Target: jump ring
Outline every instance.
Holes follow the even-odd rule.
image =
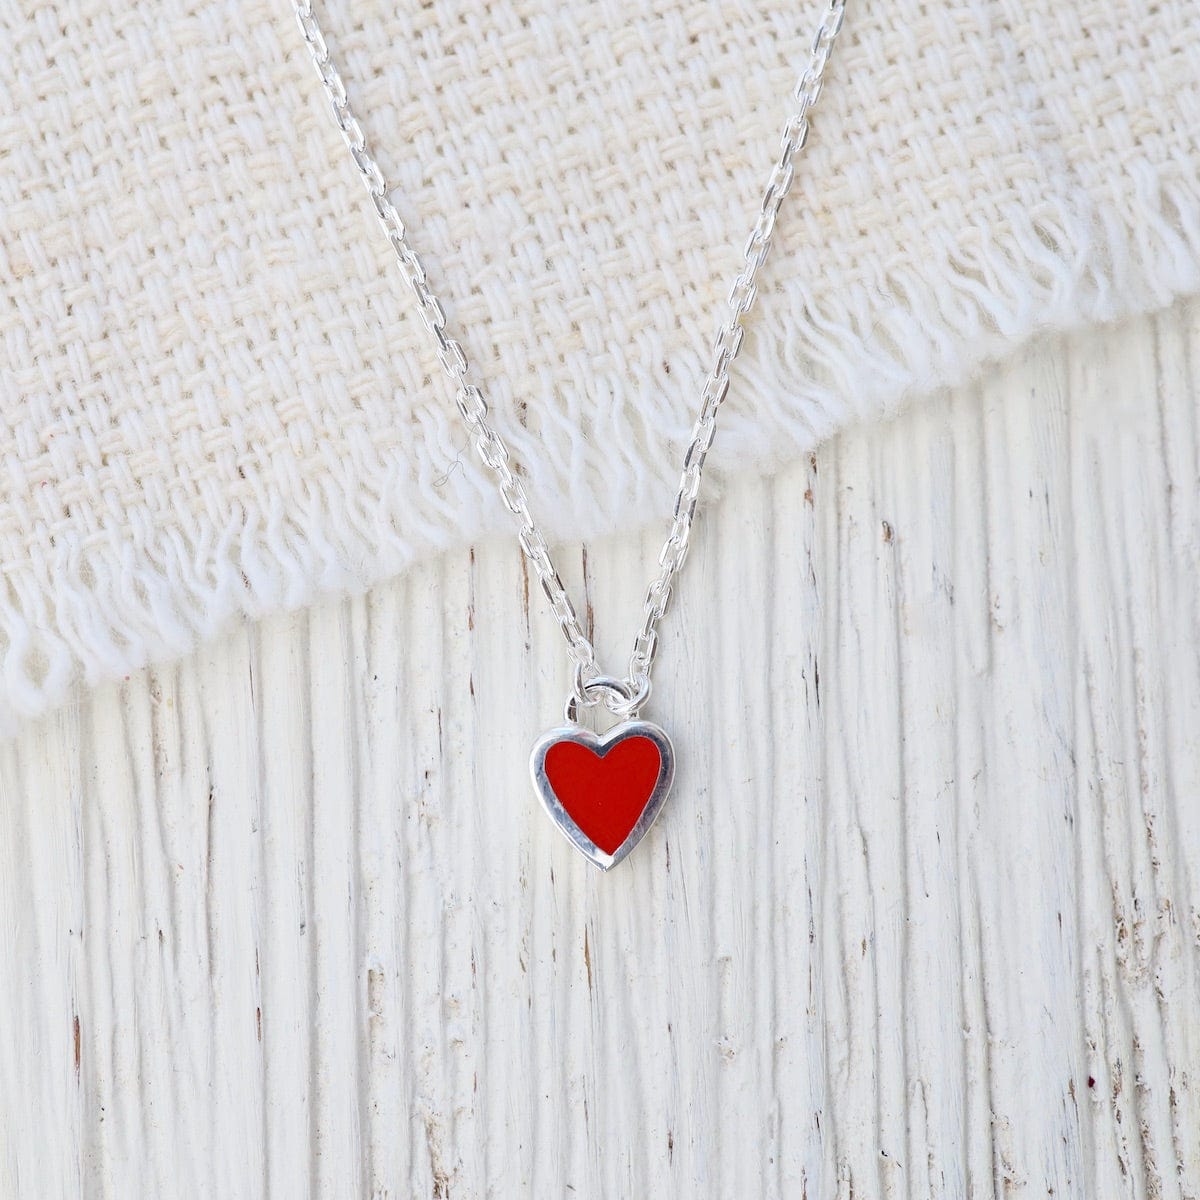
[[[650,692],[650,678],[645,672],[632,681],[599,674],[585,683],[580,682],[582,673],[578,668],[575,676],[578,686],[568,697],[565,708],[565,719],[571,723],[576,723],[579,705],[592,707],[602,699],[611,713],[623,719],[631,718],[644,703]]]
[[[566,703],[565,712],[566,719],[572,723],[576,723],[578,707],[581,701],[585,707],[593,707],[603,698],[608,708],[615,713],[619,712],[618,704],[623,708],[633,697],[633,691],[626,681],[609,676],[597,675],[570,694]]]

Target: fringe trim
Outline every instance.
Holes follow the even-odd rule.
[[[1066,209],[1061,202],[1009,213],[1002,233],[976,228],[949,245],[927,247],[913,262],[854,289],[812,288],[802,311],[767,326],[752,318],[719,434],[715,479],[706,479],[705,501],[712,502],[721,480],[744,471],[767,472],[810,450],[843,426],[892,412],[918,396],[963,383],[984,364],[1010,354],[1038,333],[1067,331],[1157,310],[1200,290],[1200,186],[1192,179],[1167,183],[1154,164],[1124,163],[1137,186],[1137,214]],[[80,680],[91,686],[188,653],[236,617],[258,618],[336,595],[361,592],[423,557],[507,529],[491,478],[469,455],[448,403],[439,395],[424,409],[418,442],[445,449],[450,467],[373,457],[346,464],[289,508],[260,488],[260,502],[228,512],[221,526],[163,524],[139,530],[133,541],[99,533],[82,542],[54,545],[41,561],[11,566],[0,599],[0,734],[9,735],[24,721],[64,702]],[[680,448],[690,429],[689,404],[706,367],[698,352],[673,360],[672,380],[647,372],[595,381],[614,402],[590,412],[591,429],[570,428],[547,389],[540,429],[505,430],[526,475],[532,502],[556,539],[585,539],[669,517]],[[782,254],[777,254],[756,313],[780,303]],[[662,412],[667,384],[676,395],[680,369],[698,384]]]

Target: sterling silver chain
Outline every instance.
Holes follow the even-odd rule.
[[[423,263],[410,243],[404,222],[389,197],[389,189],[370,150],[310,0],[296,0],[295,9],[302,35],[330,100],[337,123],[435,346],[439,361],[456,389],[456,404],[482,461],[496,474],[504,504],[520,523],[519,543],[539,581],[566,640],[576,670],[570,707],[594,705],[602,699],[617,716],[633,717],[649,695],[651,672],[658,645],[658,627],[667,609],[676,576],[686,558],[705,460],[714,438],[718,411],[728,392],[731,366],[743,343],[744,321],[757,296],[756,277],[767,259],[778,214],[794,179],[794,161],[809,137],[810,114],[820,95],[823,77],[836,38],[843,25],[846,0],[830,0],[812,42],[810,59],[793,92],[795,106],[783,129],[780,148],[765,189],[756,222],[745,245],[743,265],[733,283],[712,350],[712,358],[675,499],[671,529],[659,556],[660,570],[646,592],[643,618],[624,680],[602,675],[593,647],[549,553],[547,542],[533,517],[523,484],[512,468],[507,447],[491,423],[488,404],[479,388],[468,381],[468,363],[460,342],[448,334],[445,310],[431,289]]]

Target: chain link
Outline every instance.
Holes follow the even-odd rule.
[[[600,672],[593,646],[581,623],[531,511],[524,485],[510,465],[509,450],[491,423],[488,404],[480,389],[468,381],[469,364],[461,344],[447,333],[446,312],[430,288],[424,266],[413,246],[349,101],[345,84],[333,60],[311,0],[296,0],[295,10],[301,33],[331,103],[335,119],[434,344],[441,366],[455,387],[455,402],[481,460],[497,477],[503,503],[519,522],[518,541],[535,574],[564,636],[575,668],[573,699],[586,707],[603,700],[617,715],[633,715],[647,697],[658,643],[658,627],[667,611],[675,579],[686,557],[706,458],[715,437],[717,414],[729,391],[731,367],[743,343],[745,319],[757,297],[757,276],[767,258],[780,208],[794,180],[794,161],[807,142],[811,112],[818,99],[835,39],[843,25],[846,0],[830,0],[812,42],[809,62],[793,91],[795,106],[783,130],[779,153],[766,184],[756,222],[745,245],[743,263],[729,291],[726,309],[713,344],[711,365],[702,390],[700,410],[683,463],[669,534],[659,557],[660,570],[646,592],[643,621],[636,638],[623,690]]]

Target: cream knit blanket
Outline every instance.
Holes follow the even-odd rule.
[[[430,551],[508,527],[490,479],[472,456],[449,394],[333,125],[286,0],[162,0],[130,6],[95,0],[0,6],[0,396],[1,726],[58,702],[76,679],[95,681],[186,650],[237,612],[254,615],[373,583]],[[321,14],[400,207],[526,477],[534,508],[555,535],[574,538],[666,516],[713,334],[820,10],[819,1],[607,0],[331,0]],[[1195,0],[853,0],[795,188],[786,205],[712,459],[716,473],[766,469],[807,449],[840,426],[962,377],[1035,333],[1158,307],[1200,286],[1200,7]]]

